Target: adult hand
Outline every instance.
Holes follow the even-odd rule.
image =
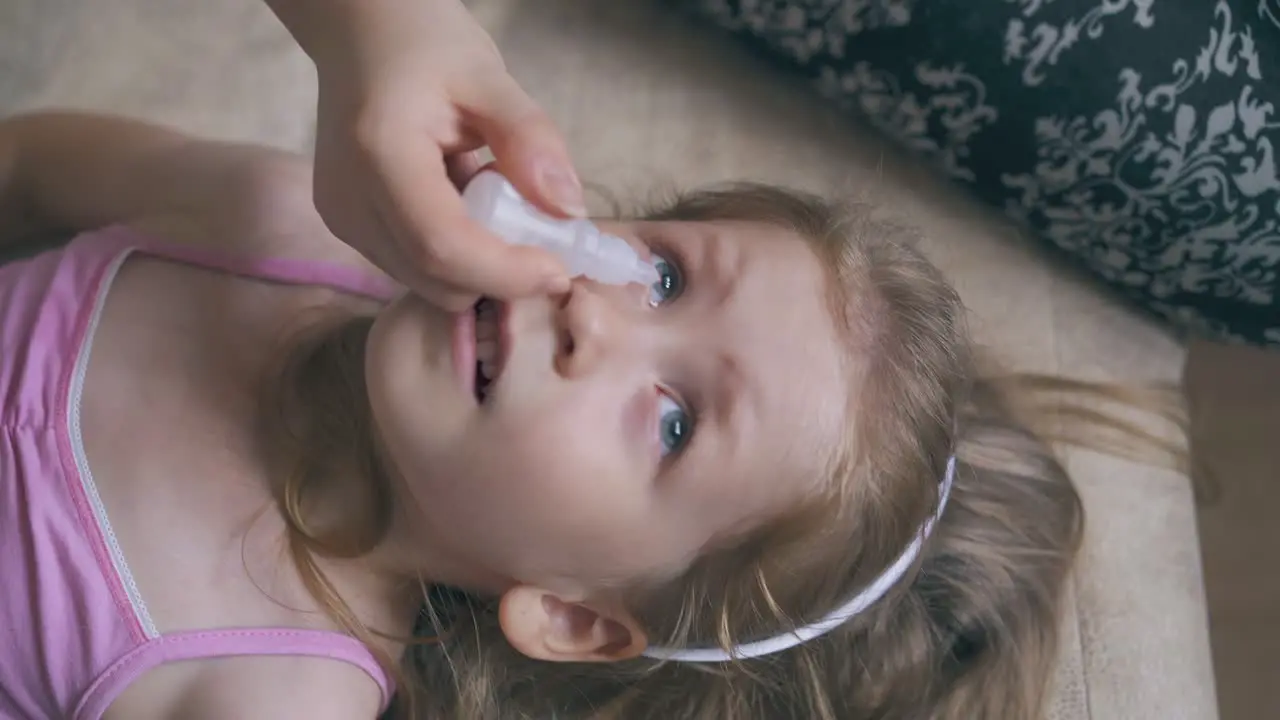
[[[548,116],[511,78],[496,46],[459,0],[266,0],[316,65],[319,81],[314,191],[316,207],[332,232],[413,291],[446,309],[463,310],[482,295],[507,298],[563,291],[570,280],[556,256],[539,248],[508,245],[468,217],[457,185],[476,170],[473,150],[488,145],[499,169],[529,201],[556,217],[584,215],[583,194],[564,141]]]

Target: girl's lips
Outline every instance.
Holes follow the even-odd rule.
[[[452,338],[452,352],[455,372],[462,388],[468,397],[475,398],[477,364],[476,351],[476,322],[475,309],[472,307],[456,315]]]

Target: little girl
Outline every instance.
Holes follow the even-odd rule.
[[[0,633],[0,716],[18,718],[590,718],[702,719],[1035,718],[1043,705],[1055,656],[1056,610],[1081,534],[1082,509],[1073,487],[1046,445],[1014,417],[1012,386],[979,378],[956,293],[897,229],[807,195],[749,184],[690,193],[636,220],[601,223],[655,261],[663,278],[655,286],[603,286],[579,279],[563,296],[484,302],[453,316],[407,294],[328,232],[312,207],[310,167],[304,159],[264,148],[205,141],[126,119],[46,112],[0,123],[0,243],[61,233],[71,242],[0,267]]]

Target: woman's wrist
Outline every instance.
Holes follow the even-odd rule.
[[[375,6],[382,4],[377,0],[265,0],[266,4],[290,34],[301,49],[317,67],[324,64],[326,57],[351,45],[350,35],[361,21],[361,15],[380,11]]]

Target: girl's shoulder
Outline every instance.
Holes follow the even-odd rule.
[[[151,214],[129,220],[126,225],[141,241],[143,250],[177,259],[277,281],[333,285],[362,294],[385,296],[395,293],[398,284],[349,245],[334,236],[316,210],[312,198],[312,167],[306,157],[264,147],[196,143],[188,151],[193,157],[174,157],[173,163],[201,168],[198,177],[190,178],[191,187],[181,194],[181,201],[161,205]]]

